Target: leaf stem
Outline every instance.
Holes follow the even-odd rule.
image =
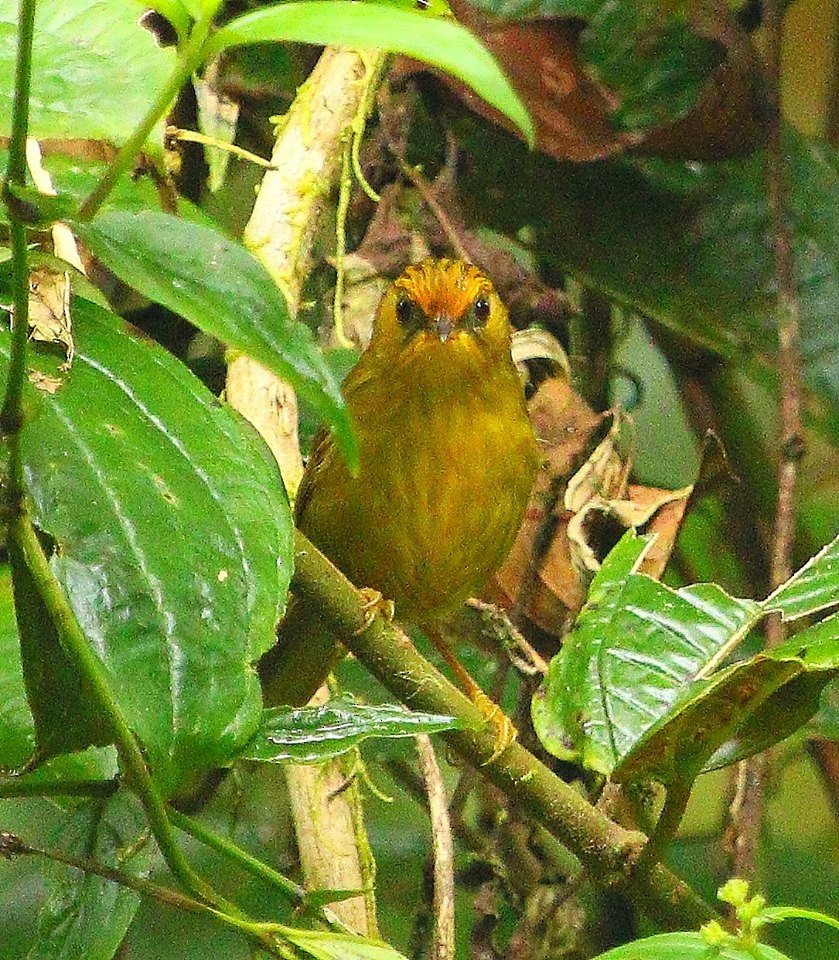
[[[92,219],[121,176],[130,170],[155,126],[166,114],[177,95],[204,59],[204,48],[209,35],[215,9],[195,22],[187,42],[180,53],[173,72],[132,134],[119,150],[100,180],[79,208],[78,218],[83,221]]]
[[[288,952],[277,940],[285,928],[275,924],[265,924],[244,919],[237,914],[232,915],[180,892],[87,858],[76,858],[57,849],[46,849],[28,844],[15,835],[7,832],[0,832],[0,855],[9,858],[21,855],[38,855],[78,870],[86,874],[98,876],[158,902],[187,912],[209,916],[221,924],[232,928],[275,956],[286,957]]]
[[[9,214],[12,256],[14,320],[9,370],[3,404],[0,413],[0,430],[9,447],[8,485],[6,493],[6,509],[11,517],[19,511],[24,492],[22,463],[20,449],[20,433],[23,423],[22,399],[26,375],[26,355],[29,323],[28,316],[29,273],[26,228],[10,190],[10,186],[26,186],[26,143],[28,132],[32,55],[34,32],[35,0],[20,0],[13,111],[6,184],[3,189],[3,198]]]
[[[235,863],[243,870],[277,888],[294,903],[305,909],[310,909],[305,888],[276,871],[226,838],[219,835],[200,822],[172,808],[168,808],[169,819],[175,826],[204,844],[220,853]],[[312,912],[332,929],[345,933],[353,933],[337,916],[325,908],[318,908]]]

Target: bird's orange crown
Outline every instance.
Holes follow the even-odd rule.
[[[430,319],[441,314],[446,314],[456,321],[462,317],[480,294],[492,292],[492,284],[477,267],[459,260],[442,259],[438,260],[428,259],[417,265],[408,267],[394,284],[395,289],[404,291]]]

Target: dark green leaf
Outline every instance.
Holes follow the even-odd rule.
[[[54,356],[32,357],[47,390],[27,390],[27,402],[35,411],[24,432],[23,453],[35,521],[53,540],[51,566],[68,596],[82,628],[102,660],[114,700],[144,745],[155,776],[167,793],[196,773],[228,761],[254,733],[261,715],[261,695],[251,664],[273,643],[291,572],[291,517],[275,463],[253,430],[213,397],[182,365],[159,347],[134,336],[118,319],[84,300],[73,301],[76,357],[70,372],[60,373]],[[41,674],[45,685],[28,693],[45,710],[51,696],[78,695],[78,683],[55,690],[53,674]],[[0,334],[0,354],[8,358],[9,333]]]
[[[408,712],[398,705],[373,706],[358,704],[350,698],[333,700],[322,706],[299,708],[273,708],[265,711],[260,729],[243,754],[244,759],[273,762],[321,762],[346,752],[365,739],[372,737],[396,738],[453,729],[460,725],[453,717]]]
[[[390,50],[423,60],[448,72],[470,86],[489,104],[495,107],[517,126],[531,145],[534,141],[533,125],[525,107],[490,53],[472,34],[452,20],[435,18],[417,10],[408,10],[362,2],[352,4],[319,0],[319,2],[290,2],[264,8],[231,21],[219,30],[210,42],[208,53],[214,55],[232,46],[270,41],[286,41]]]
[[[734,665],[688,687],[665,719],[647,733],[614,774],[617,779],[630,779],[642,775],[652,775],[666,782],[683,775],[686,770],[715,769],[752,755],[781,741],[804,725],[817,710],[823,687],[839,673],[839,613],[796,635],[781,646]]]
[[[50,894],[39,915],[37,937],[27,960],[112,960],[140,904],[139,894],[117,883],[56,864],[53,872]],[[138,802],[128,794],[120,792],[105,801],[88,801],[70,814],[59,839],[60,845],[66,853],[79,858],[88,859],[135,876],[145,876],[150,869],[155,849],[148,839],[140,840],[147,827]]]
[[[32,756],[35,747],[33,720],[27,703],[20,657],[20,647],[15,616],[9,567],[3,567],[0,577],[0,769],[14,769],[20,767]]]
[[[3,566],[0,570],[0,769],[8,771],[18,769],[31,758],[35,749],[34,724],[27,700],[20,655],[20,647],[13,605],[11,579],[9,568]],[[26,791],[37,792],[40,786],[62,783],[72,789],[73,784],[111,781],[117,774],[115,751],[107,748],[60,756],[29,773],[0,778],[0,795],[17,795]]]
[[[26,689],[35,727],[35,752],[32,760],[38,763],[68,752],[82,750],[89,746],[105,746],[114,742],[113,732],[109,722],[97,708],[98,702],[87,678],[81,677],[61,645],[59,633],[41,596],[32,574],[29,555],[10,537],[8,547],[12,576],[15,612],[20,640],[20,652]]]
[[[356,462],[357,454],[349,420],[340,391],[308,329],[290,319],[284,298],[262,264],[243,247],[216,230],[159,212],[148,211],[135,214],[106,210],[90,223],[77,225],[78,232],[93,252],[126,283],[180,315],[205,332],[242,351],[289,381],[333,429],[338,442],[351,464]]]
[[[642,130],[656,127],[683,117],[693,108],[706,81],[722,58],[722,46],[697,34],[689,19],[690,7],[684,4],[665,4],[658,0],[613,0],[602,4],[593,14],[580,38],[579,56],[599,84],[608,89],[617,103],[611,115],[614,122],[621,130]]]
[[[39,0],[36,11],[29,135],[40,138],[86,138],[120,145],[128,138],[148,109],[150,99],[163,86],[175,62],[175,50],[158,47],[152,35],[140,25],[136,0]],[[17,0],[0,0],[0,134],[8,135],[11,128],[18,7]],[[152,139],[162,147],[163,123],[159,124]]]

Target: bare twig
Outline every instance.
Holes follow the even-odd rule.
[[[453,960],[455,947],[454,887],[454,852],[451,826],[445,787],[430,738],[426,734],[415,737],[420,766],[425,783],[431,821],[434,858],[434,937],[430,960]]]
[[[414,186],[439,223],[457,257],[462,260],[472,263],[472,259],[463,244],[461,236],[444,209],[437,199],[432,189],[419,170],[409,165],[401,156],[394,152],[393,154],[402,173]]]
[[[780,98],[781,56],[783,29],[781,5],[775,0],[765,0],[763,7],[767,38],[766,128],[767,134],[766,187],[774,250],[774,267],[777,286],[776,316],[778,333],[778,362],[780,398],[778,493],[770,555],[770,585],[773,589],[788,579],[792,572],[792,552],[795,535],[795,498],[799,465],[803,452],[801,413],[801,368],[798,300],[795,281],[791,231],[786,217],[788,188],[786,175]],[[742,763],[739,768],[735,801],[732,805],[733,867],[736,876],[754,877],[763,817],[766,782],[769,771],[769,756],[764,753]],[[780,617],[774,615],[767,623],[767,646],[776,646],[784,639],[785,631]]]

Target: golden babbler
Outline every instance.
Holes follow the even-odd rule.
[[[536,441],[527,413],[521,383],[510,354],[510,330],[507,312],[488,278],[475,267],[460,261],[430,259],[406,269],[381,301],[369,345],[342,386],[360,447],[360,470],[355,478],[325,431],[318,436],[295,503],[298,526],[357,586],[371,588],[395,602],[396,616],[436,633],[435,626],[484,585],[508,553],[518,530],[540,460]],[[334,664],[335,645],[312,611],[292,602],[267,674],[267,698],[273,702],[304,703],[316,689]]]

